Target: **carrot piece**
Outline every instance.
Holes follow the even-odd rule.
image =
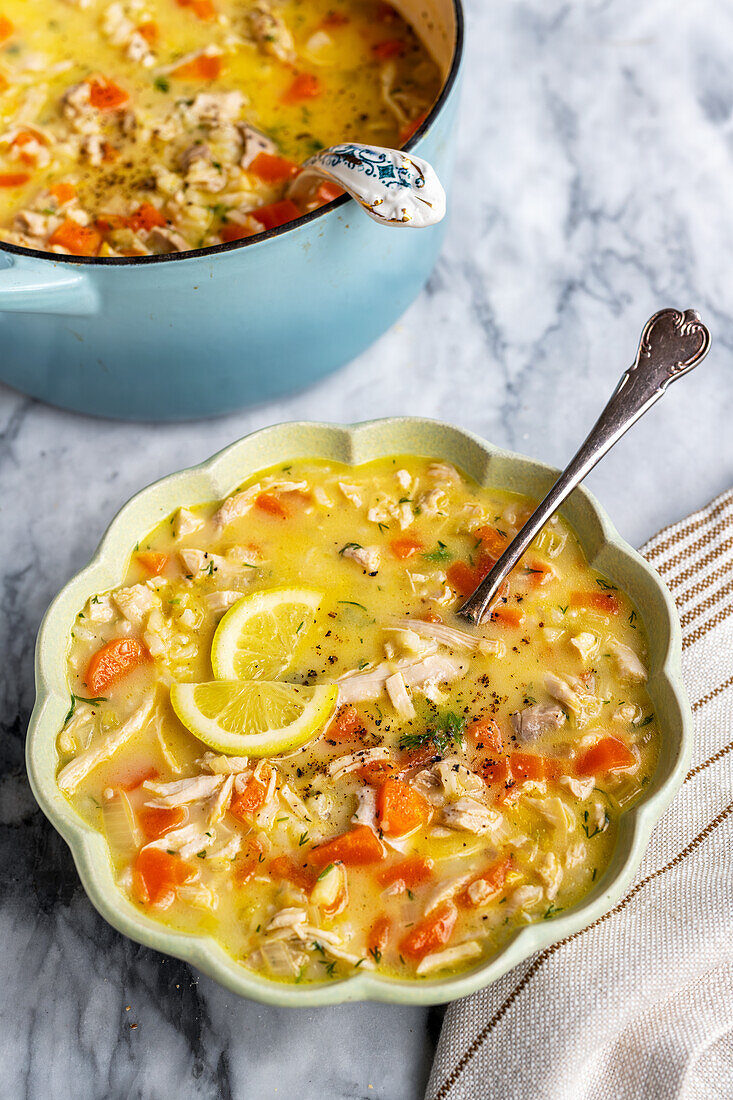
[[[146,42],[151,45],[157,42],[159,35],[159,29],[157,23],[151,19],[138,25],[136,29]]]
[[[320,205],[324,205],[344,195],[345,191],[336,184],[330,181],[325,180],[318,184],[315,196],[315,201]]]
[[[504,887],[507,874],[511,866],[511,857],[507,856],[494,862],[488,869],[472,879],[458,895],[456,899],[459,906],[466,907],[476,907],[478,903],[473,900],[469,892],[469,887],[477,882],[485,885],[483,901],[489,900],[489,895],[498,895]]]
[[[275,228],[301,217],[302,212],[292,200],[286,199],[255,209],[249,213],[263,225],[266,230]]]
[[[383,846],[373,831],[368,826],[360,825],[340,835],[313,848],[308,855],[309,860],[316,868],[322,868],[332,862],[341,862],[347,866],[360,866],[379,861],[385,857]]]
[[[324,18],[321,23],[321,27],[326,28],[332,28],[346,25],[350,22],[350,18],[341,12],[335,11],[330,11]]]
[[[379,787],[389,777],[398,774],[399,770],[397,765],[392,760],[378,760],[369,762],[358,769],[357,774],[365,783],[372,786]]]
[[[98,230],[89,226],[82,226],[71,219],[66,219],[54,232],[49,239],[49,245],[57,245],[63,247],[71,254],[78,255],[93,256],[97,254],[102,243],[102,237]]]
[[[297,175],[300,170],[299,165],[284,157],[264,152],[260,152],[252,161],[247,170],[256,175],[265,182],[273,183],[284,182]]]
[[[251,879],[260,863],[262,863],[262,848],[259,842],[252,837],[245,837],[239,854],[234,863],[233,870],[235,881],[239,886],[243,885]]]
[[[484,782],[488,785],[499,785],[506,786],[509,779],[509,766],[507,758],[489,758],[480,765],[479,771]]]
[[[91,106],[103,112],[119,110],[129,101],[129,93],[113,82],[103,77],[94,77],[87,80],[90,88],[89,99]]]
[[[413,854],[378,872],[376,876],[378,882],[384,886],[389,886],[398,881],[403,882],[406,888],[412,889],[429,881],[432,877],[433,861],[417,854]]]
[[[247,783],[241,793],[230,803],[229,812],[235,817],[246,824],[251,824],[251,818],[264,803],[267,791],[264,785],[253,776]]]
[[[120,150],[107,141],[104,141],[102,147],[102,158],[105,163],[114,163],[120,156]]]
[[[120,789],[128,793],[138,788],[146,781],[157,779],[159,775],[158,769],[149,765],[145,765],[134,768],[127,768],[122,771],[119,779],[116,775],[107,785],[110,787]]]
[[[479,582],[476,577],[475,571],[465,562],[459,561],[451,564],[446,571],[447,580],[450,585],[457,593],[461,597],[468,596],[476,587]]]
[[[345,705],[340,708],[325,733],[327,740],[342,742],[353,740],[357,732],[362,726],[362,719],[357,709],[351,705]]]
[[[400,952],[412,959],[418,960],[434,952],[448,942],[453,932],[457,918],[458,912],[455,904],[451,901],[446,901],[434,909],[417,924],[410,929],[400,942]]]
[[[152,203],[144,202],[139,207],[127,220],[127,224],[133,231],[138,232],[143,231],[147,232],[156,227],[161,227],[166,225],[166,219],[162,214]]]
[[[387,39],[372,45],[372,52],[377,59],[381,61],[385,61],[403,55],[405,51],[405,44],[403,40],[399,39]]]
[[[491,621],[505,626],[520,627],[524,621],[524,614],[519,608],[506,606],[501,604],[492,610],[491,615]]]
[[[176,888],[190,880],[195,873],[192,867],[178,857],[156,848],[144,848],[138,855],[133,868],[133,894],[140,903],[166,908],[174,901]]]
[[[61,206],[73,199],[76,195],[76,191],[75,186],[67,182],[60,182],[50,186],[49,191],[51,195],[55,198]]]
[[[167,554],[161,552],[149,551],[139,552],[135,555],[136,560],[141,567],[152,576],[161,575],[168,564],[169,558]]]
[[[401,130],[399,136],[399,144],[404,145],[415,133],[422,125],[425,121],[427,117],[427,112],[421,112],[416,118],[405,125]]]
[[[322,89],[318,77],[313,74],[307,73],[300,73],[294,79],[286,92],[282,95],[282,102],[289,104],[295,104],[310,99],[315,98],[321,94]]]
[[[6,15],[0,15],[0,42],[4,42],[13,35],[15,28],[11,20]]]
[[[605,773],[610,770],[631,767],[636,761],[634,755],[624,743],[615,737],[609,736],[602,739],[585,751],[575,762],[575,773],[582,776],[588,776]]]
[[[421,747],[407,751],[400,757],[399,770],[400,774],[404,774],[414,768],[423,766],[438,755],[434,744],[430,742]]]
[[[155,807],[143,806],[138,812],[138,820],[145,837],[150,841],[158,839],[182,824],[186,817],[185,807]]]
[[[484,718],[476,720],[468,725],[465,732],[466,738],[473,742],[477,750],[487,749],[497,753],[503,750],[503,737],[501,729],[494,718]]]
[[[93,696],[99,696],[105,690],[124,677],[139,665],[148,659],[147,651],[140,642],[133,638],[118,638],[110,641],[100,648],[92,657],[88,665],[84,681]]]
[[[369,930],[367,937],[367,952],[373,957],[375,962],[379,963],[388,943],[391,930],[391,921],[387,915],[383,914],[374,921]]]
[[[221,228],[219,232],[222,242],[227,243],[244,239],[256,235],[257,231],[246,225],[231,222]]]
[[[597,611],[607,615],[620,613],[620,605],[617,597],[612,593],[590,592],[575,592],[570,595],[570,605],[575,608],[581,608],[586,610]]]
[[[541,780],[547,778],[545,758],[537,754],[524,752],[513,752],[509,758],[509,765],[512,776],[518,783],[527,780]]]
[[[22,186],[31,179],[30,173],[24,172],[9,172],[7,173],[0,173],[0,187],[5,187],[9,188]]]
[[[419,539],[409,536],[401,536],[390,541],[390,548],[394,556],[400,560],[404,560],[412,556],[419,551],[423,549],[423,544]]]
[[[217,54],[207,54],[203,53],[172,70],[172,75],[182,79],[212,81],[220,76],[222,69],[222,58]]]
[[[380,829],[386,835],[401,836],[428,822],[431,815],[431,806],[425,797],[400,779],[388,778],[379,788],[377,796],[377,817]]]
[[[500,532],[496,528],[489,526],[482,526],[472,531],[472,535],[481,541],[482,547],[491,555],[496,559],[501,555],[508,545],[507,537]]]
[[[195,15],[200,19],[204,21],[212,21],[216,16],[216,8],[211,0],[177,0],[178,6],[186,8],[190,8]]]
[[[281,855],[272,859],[269,864],[270,873],[276,878],[286,880],[308,892],[314,887],[317,877],[316,872],[305,864],[298,864],[288,856]]]
[[[537,560],[532,560],[527,563],[524,572],[529,575],[530,585],[533,587],[541,587],[550,579],[554,576],[554,571],[547,563]]]
[[[289,510],[279,497],[268,493],[260,493],[256,499],[256,507],[262,511],[273,516],[283,519],[289,518],[291,514]]]
[[[10,87],[10,83],[4,74],[0,73],[0,93],[4,92]]]

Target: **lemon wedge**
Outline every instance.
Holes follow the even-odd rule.
[[[228,680],[203,683],[176,683],[170,689],[170,699],[175,713],[188,730],[211,749],[224,754],[262,757],[283,754],[301,747],[316,736],[329,720],[337,704],[338,690],[336,685],[305,686],[261,680],[237,681]]]
[[[217,628],[212,642],[211,659],[214,676],[220,680],[276,680],[290,664],[297,646],[313,626],[324,594],[308,587],[275,587],[250,594],[237,601],[222,618]]]

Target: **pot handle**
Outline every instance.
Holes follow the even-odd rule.
[[[89,276],[82,267],[72,267],[44,259],[39,259],[8,253],[0,253],[0,312],[42,313],[68,315],[87,315],[97,312],[99,305],[99,295]]]

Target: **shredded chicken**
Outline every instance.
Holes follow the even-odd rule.
[[[359,750],[355,753],[336,758],[329,763],[327,767],[328,773],[334,780],[338,780],[350,772],[355,771],[362,767],[367,763],[389,759],[391,754],[389,749],[384,746],[370,749]]]
[[[67,793],[72,793],[89,772],[112,756],[124,745],[143,730],[150,717],[154,703],[154,694],[150,693],[143,701],[140,707],[119,727],[101,741],[94,744],[65,765],[59,773],[57,781],[60,788]]]
[[[472,958],[476,958],[482,954],[482,949],[476,940],[472,940],[447,948],[442,951],[426,955],[419,963],[416,970],[417,975],[422,976],[440,969],[452,968]]]
[[[449,648],[475,651],[478,647],[481,640],[465,631],[438,623],[424,621],[407,617],[394,620],[395,628],[408,629],[421,636],[432,639]]]
[[[353,559],[358,564],[371,576],[376,576],[378,571],[381,559],[381,550],[377,547],[362,547],[355,544],[346,546],[341,552],[342,557]]]
[[[415,709],[406,688],[405,681],[401,673],[397,672],[390,676],[386,679],[385,684],[386,691],[395,709],[402,719],[409,720],[415,717]]]
[[[559,706],[547,704],[536,704],[523,710],[512,714],[511,719],[514,730],[521,743],[531,743],[546,733],[560,728],[566,722],[566,716],[564,712]]]
[[[502,815],[484,805],[471,796],[464,796],[444,808],[443,813],[444,823],[452,828],[480,835],[492,833],[502,821]]]
[[[452,682],[462,677],[467,669],[467,665],[458,659],[448,655],[432,655],[420,660],[403,659],[394,665],[381,664],[368,672],[347,674],[338,681],[340,703],[350,703],[378,699],[384,692],[387,679],[396,672],[400,672],[407,687],[414,688],[421,688],[428,683]]]
[[[648,677],[647,670],[635,652],[629,647],[618,642],[614,642],[608,647],[616,659],[619,675],[623,678],[632,682],[645,682]]]

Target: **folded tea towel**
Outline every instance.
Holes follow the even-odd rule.
[[[713,1100],[733,1099],[733,489],[684,521],[662,530],[641,551],[660,573],[677,602],[682,628],[682,667],[695,722],[693,760],[681,789],[656,828],[635,882],[617,905],[589,927],[539,952],[486,989],[448,1007],[427,1091],[427,1100]]]

